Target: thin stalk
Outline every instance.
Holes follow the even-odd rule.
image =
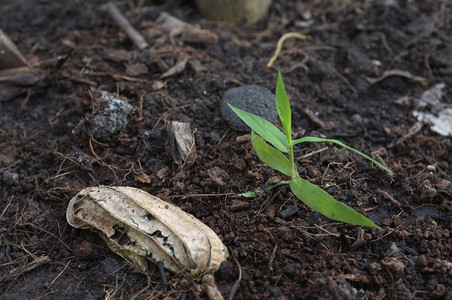
[[[271,190],[272,189],[278,186],[290,184],[290,181],[283,181],[285,180],[281,181],[273,185],[268,186],[267,188]]]
[[[298,173],[296,168],[295,166],[294,159],[294,155],[293,146],[291,142],[292,141],[289,141],[288,150],[289,158],[291,173],[291,178],[298,177]]]

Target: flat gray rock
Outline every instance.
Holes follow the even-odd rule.
[[[273,123],[277,121],[277,112],[275,100],[275,95],[265,88],[254,85],[245,85],[227,90],[223,97],[221,105],[221,111],[224,118],[233,128],[239,131],[249,131],[250,129],[230,108],[227,104],[230,104],[238,108],[259,116]]]

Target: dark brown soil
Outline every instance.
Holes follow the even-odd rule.
[[[74,229],[66,223],[65,214],[69,200],[85,186],[116,185],[137,187],[179,206],[215,230],[230,250],[230,258],[214,276],[220,291],[228,298],[234,283],[239,283],[233,299],[452,299],[451,219],[452,203],[452,140],[432,131],[428,122],[419,122],[412,116],[414,99],[441,81],[446,85],[441,102],[452,105],[452,7],[450,1],[275,1],[268,18],[257,25],[231,29],[202,20],[191,3],[171,4],[148,1],[124,1],[115,3],[150,44],[149,50],[137,51],[127,37],[107,15],[106,4],[101,1],[23,1],[0,2],[0,25],[32,64],[62,56],[66,60],[40,68],[41,81],[13,100],[0,101],[0,299],[207,299],[200,290],[201,280],[167,273],[169,284],[165,287],[158,271],[145,275],[138,272],[109,250],[94,232]],[[294,131],[297,137],[308,135],[336,138],[379,159],[396,173],[393,178],[355,155],[331,145],[305,144],[297,148],[300,175],[325,189],[336,198],[364,214],[385,230],[381,231],[333,222],[314,212],[293,196],[287,187],[266,191],[265,183],[277,174],[259,161],[245,135],[230,129],[220,114],[220,100],[227,89],[246,84],[260,85],[274,91],[278,69],[282,73],[293,110]],[[92,139],[76,126],[95,112],[100,90],[116,93],[134,107],[125,130],[102,140]],[[196,158],[182,167],[175,164],[169,150],[167,123],[172,120],[189,122],[195,131]],[[162,11],[207,30],[211,37],[198,41],[170,38],[169,32],[155,23]],[[288,31],[311,35],[311,40],[288,39],[272,68],[266,67],[280,37]],[[394,75],[372,84],[367,78],[377,78],[389,70],[401,70],[424,79]],[[185,68],[166,78],[159,77],[186,57],[188,61]],[[299,208],[298,213],[283,219],[279,212],[293,205]],[[26,270],[34,260],[45,255],[51,260],[30,270]],[[301,28],[303,11],[311,11],[312,25]],[[239,193],[257,189],[261,191],[255,199],[240,198]],[[326,146],[327,150],[301,158]]]

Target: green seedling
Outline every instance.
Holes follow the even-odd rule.
[[[261,117],[229,105],[236,114],[242,120],[252,129],[251,134],[251,139],[252,145],[260,159],[266,164],[272,168],[290,177],[290,180],[284,180],[271,187],[288,184],[293,193],[303,202],[307,205],[330,219],[352,224],[366,226],[376,228],[381,230],[381,228],[361,214],[350,207],[336,200],[325,191],[319,187],[301,178],[298,173],[294,160],[294,152],[293,147],[298,144],[306,142],[327,142],[334,143],[356,153],[369,160],[379,167],[390,173],[392,172],[386,167],[360,151],[348,146],[337,140],[308,136],[292,140],[291,123],[291,110],[289,100],[286,93],[281,74],[278,74],[276,89],[276,106],[279,117],[283,126],[284,132],[280,131],[276,126]],[[247,192],[242,195],[249,197],[253,194]]]

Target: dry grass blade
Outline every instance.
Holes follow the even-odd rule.
[[[282,45],[285,40],[289,38],[296,38],[302,40],[310,39],[312,37],[293,32],[290,32],[285,34],[278,40],[277,45],[277,47],[273,56],[269,61],[267,64],[267,68],[270,68],[276,60],[282,48]]]

